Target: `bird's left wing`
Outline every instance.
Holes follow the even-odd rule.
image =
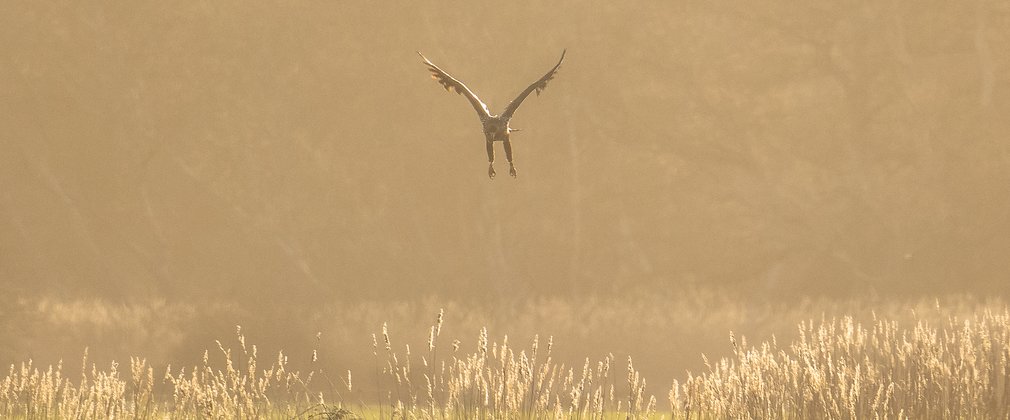
[[[483,121],[491,115],[486,104],[481,101],[467,86],[438,67],[419,52],[418,53],[424,61],[424,63],[432,74],[432,78],[442,85],[448,91],[453,91],[466,97],[478,114],[479,118]]]
[[[558,63],[548,72],[542,77],[528,87],[511,102],[508,105],[504,110],[502,114],[502,118],[507,119],[511,118],[514,113],[528,95],[535,90],[539,96],[541,91],[545,89],[548,82],[554,78],[564,59],[566,50],[564,50]]]

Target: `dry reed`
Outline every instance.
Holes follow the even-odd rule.
[[[656,398],[645,395],[646,382],[634,368],[629,356],[626,380],[622,383],[610,368],[615,362],[613,354],[593,363],[588,357],[580,368],[557,363],[552,358],[553,338],[548,338],[546,348],[541,348],[539,336],[534,337],[527,348],[516,348],[505,335],[500,341],[491,341],[486,328],[480,331],[472,353],[461,352],[458,340],[453,343],[452,351],[440,361],[438,355],[438,341],[444,316],[441,310],[434,324],[429,330],[427,353],[419,359],[423,369],[415,370],[409,346],[405,346],[402,354],[393,351],[389,340],[388,327],[383,325],[383,338],[386,345],[386,360],[381,371],[393,388],[385,393],[381,402],[380,415],[388,415],[393,418],[583,418],[588,419],[653,417],[656,407]]]
[[[240,327],[237,332],[239,354],[218,342],[222,366],[216,369],[209,352],[204,352],[203,363],[188,370],[184,368],[175,371],[170,365],[162,376],[170,391],[164,395],[155,395],[155,373],[144,358],[131,358],[129,376],[124,378],[116,361],[103,371],[93,363],[89,365],[87,350],[82,359],[82,374],[77,384],[63,376],[63,362],[40,370],[30,359],[19,366],[11,365],[7,375],[0,383],[0,418],[48,419],[53,418],[94,419],[125,418],[289,418],[323,402],[320,396],[312,396],[308,390],[313,374],[305,376],[287,370],[287,357],[280,352],[275,362],[266,369],[258,370],[257,346],[246,346]]]
[[[697,376],[689,375],[683,383],[675,382],[670,394],[673,418],[828,418],[845,419],[868,418],[1010,418],[1010,362],[1010,315],[1005,309],[1001,312],[986,310],[964,319],[951,317],[939,327],[920,320],[914,327],[902,327],[894,320],[876,319],[867,327],[848,317],[799,324],[799,338],[785,349],[780,349],[774,340],[749,348],[742,339],[738,345],[733,337],[734,356],[709,366],[707,372]]]
[[[74,380],[65,376],[63,362],[40,369],[31,360],[10,368],[0,383],[0,418],[48,419],[53,418],[354,418],[358,416],[388,418],[658,418],[1010,418],[1010,313],[989,307],[963,318],[952,316],[935,325],[916,315],[917,323],[906,326],[893,319],[875,319],[867,327],[847,317],[800,323],[798,339],[781,349],[775,339],[753,347],[731,334],[732,357],[707,364],[707,371],[675,382],[669,394],[671,412],[658,414],[656,399],[647,394],[646,382],[630,357],[621,371],[613,354],[569,366],[552,358],[553,340],[534,337],[526,347],[516,347],[506,335],[496,341],[482,328],[471,348],[455,339],[445,348],[442,338],[443,311],[427,331],[427,346],[420,353],[395,343],[387,325],[372,339],[377,390],[376,401],[348,406],[331,382],[329,403],[312,385],[312,377],[324,374],[319,368],[305,375],[289,370],[287,356],[280,352],[268,368],[261,368],[256,346],[247,344],[240,328],[236,331],[237,347],[229,348],[219,342],[215,352],[205,352],[202,363],[189,369],[167,368],[159,385],[152,367],[142,358],[131,358],[127,373],[115,362],[102,369],[83,356],[81,378]],[[341,380],[349,393],[353,390],[351,371]],[[315,365],[319,356],[314,348],[311,361]]]

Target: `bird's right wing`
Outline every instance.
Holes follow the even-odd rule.
[[[473,107],[482,121],[490,117],[490,112],[486,104],[481,101],[467,86],[438,67],[419,52],[418,52],[428,69],[432,74],[432,78],[442,85],[448,91],[453,91],[466,97]]]

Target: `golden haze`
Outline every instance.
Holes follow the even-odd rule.
[[[8,1],[0,4],[0,293],[0,362],[75,360],[86,345],[97,361],[143,354],[160,368],[170,361],[192,366],[215,338],[230,337],[237,323],[266,348],[308,355],[316,331],[324,331],[328,370],[370,370],[368,335],[386,321],[421,344],[432,315],[445,306],[456,337],[472,337],[483,324],[524,344],[535,334],[556,336],[558,357],[577,364],[587,355],[632,354],[660,396],[685,369],[702,370],[700,354],[729,355],[728,330],[760,339],[795,336],[795,322],[823,314],[869,318],[873,309],[896,314],[938,298],[953,305],[1000,305],[1010,288],[1010,10],[1006,2],[857,1],[843,2],[528,2],[465,3],[255,2],[96,3]],[[518,178],[487,179],[481,128],[465,100],[433,83],[414,51],[419,50],[478,93],[495,113],[552,64],[566,47],[566,63],[542,95],[528,97],[512,122]]]

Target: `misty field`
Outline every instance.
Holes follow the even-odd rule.
[[[782,334],[796,337],[787,344],[774,338],[756,345],[726,330],[728,357],[713,361],[699,353],[705,368],[673,379],[672,388],[648,387],[647,373],[637,370],[633,356],[619,358],[603,349],[583,349],[588,353],[605,355],[567,364],[553,357],[554,338],[538,336],[522,344],[480,328],[474,339],[456,339],[443,335],[444,313],[432,314],[423,347],[401,344],[384,323],[371,337],[361,337],[359,345],[371,351],[370,369],[336,373],[317,368],[294,372],[285,353],[263,355],[238,327],[235,336],[206,351],[198,365],[156,368],[140,357],[99,367],[83,354],[80,376],[67,373],[70,360],[43,367],[28,360],[10,367],[0,385],[0,414],[5,418],[563,418],[1005,418],[1010,417],[1010,313],[1005,304],[979,303],[969,310],[962,306],[944,307],[936,300],[933,307],[911,306],[860,322],[848,316],[811,319]],[[339,349],[314,348],[310,367],[328,353]]]
[[[152,2],[0,0],[0,420],[64,418],[362,418],[1010,419],[1010,193],[1010,1],[690,1],[308,2],[192,1]],[[515,151],[496,145],[499,177],[489,181],[487,138],[472,113],[510,116]],[[564,52],[564,64],[526,95],[520,110],[508,104]],[[418,51],[462,84],[444,93]],[[516,177],[503,175],[515,157]]]

